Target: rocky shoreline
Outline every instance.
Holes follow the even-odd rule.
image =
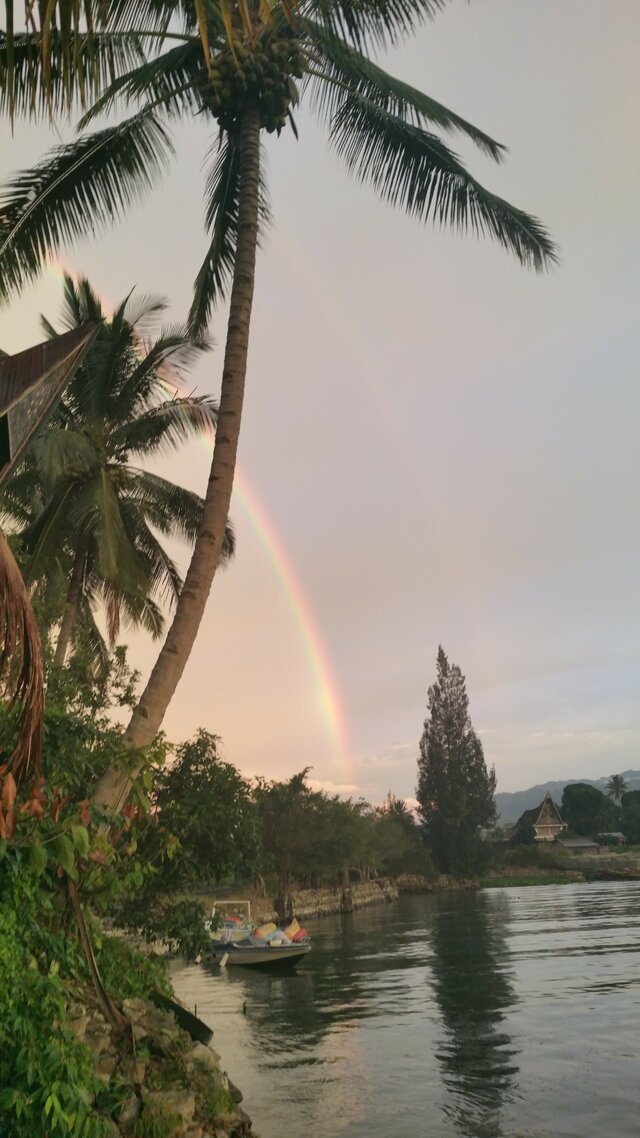
[[[396,901],[401,896],[413,893],[427,893],[477,888],[477,881],[455,879],[444,875],[434,879],[418,875],[404,875],[397,878],[380,878],[341,887],[325,887],[317,889],[298,889],[284,897],[271,899],[255,891],[246,891],[242,894],[251,904],[252,913],[259,924],[265,921],[287,919],[293,914],[300,923],[326,916],[355,911],[362,908]],[[213,897],[201,898],[207,908],[213,903]],[[218,900],[225,900],[221,890],[216,896]]]
[[[113,1028],[93,1002],[90,991],[70,990],[69,1012],[73,1033],[92,1053],[97,1074],[104,1083],[105,1095],[118,1098],[118,1107],[109,1119],[102,1118],[105,1138],[137,1138],[152,1135],[156,1138],[257,1138],[250,1119],[240,1106],[242,1095],[222,1069],[220,1057],[212,1048],[192,1039],[177,1023],[173,1015],[138,997],[123,1000],[119,1009],[131,1024],[131,1037],[126,1046],[114,1038]]]

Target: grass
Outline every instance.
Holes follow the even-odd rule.
[[[479,883],[481,888],[501,888],[561,884],[573,884],[583,879],[582,874],[557,872],[559,873],[528,875],[527,874],[489,877],[481,878]]]

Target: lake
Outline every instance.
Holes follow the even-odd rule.
[[[172,976],[178,996],[216,1030],[213,1042],[230,1076],[244,1092],[244,1104],[261,1138],[516,1138],[632,1138],[640,1132],[639,1036],[640,1032],[640,882],[617,884],[578,884],[411,896],[347,916],[325,918],[312,924],[313,951],[296,972],[284,975],[177,965]]]

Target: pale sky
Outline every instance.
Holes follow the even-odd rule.
[[[426,228],[379,203],[371,190],[351,182],[313,121],[302,115],[298,144],[289,133],[267,143],[275,225],[259,258],[241,462],[247,495],[231,505],[239,545],[235,564],[216,580],[195,650],[165,722],[175,742],[202,726],[223,736],[226,757],[247,772],[283,778],[309,764],[321,784],[380,800],[388,789],[406,797],[414,794],[418,743],[439,642],[466,674],[471,714],[504,791],[550,778],[596,776],[640,766],[639,686],[640,562],[638,514],[638,254],[640,2],[627,0],[453,0],[446,11],[384,64],[508,145],[508,160],[498,168],[453,137],[452,143],[491,189],[543,219],[561,248],[562,264],[552,275],[533,276],[497,247]],[[184,318],[204,245],[201,209],[206,132],[200,123],[179,129],[177,161],[169,177],[123,225],[65,252],[65,263],[88,276],[107,301],[119,301],[134,286],[168,296],[173,320]],[[58,315],[61,287],[51,274],[0,314],[0,346],[13,352],[40,340],[37,314]],[[14,140],[2,123],[1,176],[38,158],[54,138],[48,130],[20,124]],[[175,479],[203,492],[209,461],[204,444],[195,444],[162,466]],[[189,377],[198,390],[218,393],[222,355],[219,347]],[[132,643],[133,661],[147,670],[157,649],[142,637]],[[211,325],[219,345],[224,338],[224,312]]]

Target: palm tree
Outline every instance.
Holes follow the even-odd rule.
[[[539,271],[555,260],[554,246],[540,222],[482,187],[434,130],[460,133],[499,163],[505,149],[482,131],[420,91],[388,74],[371,59],[369,53],[395,44],[443,7],[446,0],[143,0],[115,0],[103,5],[90,0],[95,30],[84,44],[70,16],[70,1],[48,5],[64,14],[60,33],[48,26],[46,38],[31,32],[12,37],[0,54],[0,81],[6,75],[3,109],[15,116],[89,103],[78,140],[53,150],[37,167],[17,175],[5,190],[0,217],[0,299],[38,274],[44,255],[113,221],[158,180],[174,150],[169,129],[182,118],[200,117],[212,127],[205,217],[210,241],[195,281],[189,324],[197,334],[205,328],[214,306],[228,295],[230,302],[217,431],[201,528],[171,628],[126,733],[127,746],[145,748],[156,733],[184,669],[199,626],[221,554],[232,491],[244,395],[257,247],[268,216],[260,136],[296,127],[294,114],[302,96],[307,97],[348,171],[390,203],[419,219],[493,238],[525,264]],[[125,120],[89,134],[91,120],[123,106],[136,108]],[[120,803],[129,783],[111,779],[98,790],[101,801]],[[131,67],[130,58],[139,52],[145,58]]]
[[[613,775],[608,779],[606,786],[606,793],[615,802],[620,806],[623,794],[627,791],[628,787],[626,780],[621,774]]]
[[[63,319],[66,329],[81,326],[89,319],[101,323],[101,331],[57,408],[53,420],[33,444],[30,455],[8,483],[0,507],[18,532],[27,583],[54,594],[66,583],[54,661],[62,666],[75,634],[83,632],[98,655],[106,649],[93,614],[100,605],[106,612],[109,645],[116,641],[121,620],[133,626],[141,625],[155,637],[162,631],[161,602],[175,604],[183,584],[179,572],[156,535],[195,541],[202,516],[201,497],[131,462],[142,462],[215,425],[216,407],[210,397],[178,397],[171,394],[169,366],[174,374],[208,346],[179,328],[165,329],[154,343],[144,343],[143,336],[165,306],[162,301],[148,297],[135,309],[127,297],[107,321],[100,301],[87,280],[75,281],[65,274]],[[227,527],[223,555],[226,560],[233,554],[233,533]],[[44,330],[52,337],[58,333],[43,319]]]

